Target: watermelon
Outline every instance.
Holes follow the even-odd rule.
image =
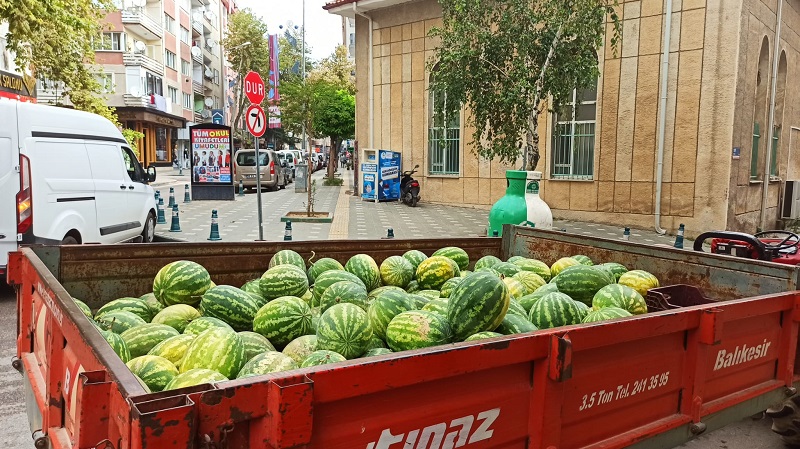
[[[292,250],[281,250],[274,254],[270,260],[268,268],[272,268],[279,265],[284,265],[284,264],[296,266],[305,272],[306,268],[306,264],[304,259],[296,252]]]
[[[138,298],[126,297],[113,300],[102,306],[97,312],[95,316],[96,320],[102,317],[104,314],[115,311],[128,311],[142,318],[146,322],[150,322],[153,317],[152,311],[146,302]]]
[[[168,338],[175,336],[180,334],[175,329],[167,325],[152,323],[145,323],[127,330],[120,334],[128,349],[132,358],[134,358],[145,355],[155,346]]]
[[[280,352],[274,351],[269,351],[256,356],[245,364],[239,372],[237,377],[238,379],[295,369],[298,367],[294,360]]]
[[[350,258],[345,265],[345,270],[357,276],[364,284],[367,290],[370,291],[380,286],[381,284],[381,273],[377,264],[373,258],[365,254],[357,254]]]
[[[449,298],[453,290],[459,283],[463,281],[464,277],[456,277],[449,279],[442,285],[440,289],[440,293],[439,297],[444,298]]]
[[[230,329],[220,328],[211,328],[201,333],[191,342],[181,363],[180,370],[183,373],[196,368],[202,368],[214,370],[230,379],[235,377],[245,363],[245,349],[244,344],[238,334]]]
[[[213,370],[198,368],[181,373],[174,377],[164,389],[164,391],[190,387],[204,384],[208,384],[216,382],[226,381],[229,379],[221,374]]]
[[[550,280],[552,276],[550,266],[539,260],[533,259],[523,259],[512,262],[519,267],[524,271],[528,272],[532,272],[539,275],[546,283]]]
[[[174,377],[178,375],[178,370],[172,362],[162,357],[151,355],[145,355],[131,359],[126,365],[129,369],[145,383],[152,392],[162,391]]]
[[[419,284],[420,289],[432,289],[439,290],[446,281],[456,276],[457,265],[451,259],[441,256],[433,256],[420,263],[416,271],[416,278]]]
[[[311,318],[312,322],[311,327],[311,334],[316,334],[316,332],[320,318],[322,313],[320,308],[318,307],[315,307],[311,308]]]
[[[538,329],[545,329],[580,323],[581,312],[575,301],[565,294],[558,292],[552,292],[547,294],[533,304],[530,310],[529,317],[529,321],[535,325]]]
[[[294,265],[287,264],[277,265],[267,270],[262,276],[259,284],[262,297],[269,300],[285,296],[302,296],[309,289],[308,279],[305,271]]]
[[[382,339],[386,339],[386,329],[390,321],[398,314],[415,309],[414,301],[410,298],[408,294],[391,291],[387,291],[375,298],[369,306],[367,311],[371,328],[374,335]]]
[[[341,281],[333,284],[327,288],[320,299],[319,303],[320,311],[323,312],[333,305],[341,303],[349,303],[354,304],[366,310],[367,306],[367,293],[362,284],[358,284],[350,281]]]
[[[152,393],[152,392],[145,382],[135,374],[133,374],[135,378],[142,387],[144,391],[148,394]]]
[[[260,283],[260,278],[256,278],[258,279],[253,279],[245,283],[240,289],[244,291],[253,294],[257,295],[261,298]]]
[[[184,304],[177,304],[175,305],[167,306],[152,319],[151,323],[164,324],[176,329],[179,333],[183,333],[188,324],[201,316],[200,312],[191,306]]]
[[[585,304],[590,305],[595,294],[599,290],[612,282],[611,278],[600,270],[590,266],[579,264],[564,269],[557,277],[555,283],[559,291],[566,294],[572,298]]]
[[[576,265],[580,265],[580,262],[570,257],[564,257],[555,262],[551,267],[551,276],[556,276],[567,267]]]
[[[331,270],[321,273],[316,279],[313,288],[313,296],[312,305],[314,306],[318,305],[318,302],[325,290],[331,285],[337,282],[344,281],[354,282],[363,286],[368,291],[362,280],[350,272],[342,270]]]
[[[126,344],[119,334],[109,331],[100,330],[101,334],[111,347],[124,363],[126,363],[132,358]]]
[[[646,301],[639,292],[630,287],[620,284],[612,284],[604,287],[595,294],[592,301],[592,309],[599,310],[608,307],[615,307],[623,309],[633,315],[644,314],[648,312]]]
[[[455,340],[460,341],[478,332],[494,330],[502,321],[506,314],[509,307],[510,297],[509,291],[504,282],[492,274],[484,272],[475,272],[466,277],[454,290],[448,300],[447,319],[453,331]]]
[[[600,265],[608,269],[613,273],[615,277],[615,281],[618,281],[621,276],[629,270],[623,265],[618,263],[612,262],[604,263]]]
[[[238,288],[227,285],[219,285],[210,289],[203,294],[200,304],[200,311],[203,315],[218,318],[226,322],[236,331],[251,330],[253,320],[260,307],[258,302],[254,299],[252,295]]]
[[[300,367],[304,368],[345,361],[348,360],[343,356],[333,351],[325,350],[318,350],[309,355],[302,363]]]
[[[502,322],[495,331],[505,335],[526,333],[538,330],[538,328],[525,317],[519,315],[508,313]]]
[[[368,351],[369,350],[377,348],[386,348],[386,344],[385,343],[382,339],[377,337],[378,336],[373,335],[373,336],[368,343],[366,347]]]
[[[512,277],[507,277],[502,280],[506,285],[512,298],[519,298],[523,296],[527,293],[527,289],[521,282],[517,280]]]
[[[389,348],[395,351],[403,351],[424,348],[449,343],[452,336],[447,319],[438,314],[431,312],[415,310],[401,313],[393,318],[386,329],[386,340]]]
[[[417,250],[410,250],[404,253],[402,257],[409,261],[414,269],[416,274],[417,268],[421,262],[428,258],[428,256],[422,252]]]
[[[212,287],[213,283],[207,270],[196,262],[181,260],[167,264],[158,271],[153,282],[153,292],[158,300],[164,305],[185,304],[196,306],[199,302],[202,295],[207,290]]]
[[[334,259],[330,258],[322,258],[317,261],[311,264],[307,270],[307,274],[309,282],[309,284],[313,284],[318,276],[322,273],[327,271],[336,270],[345,270],[341,263]]]
[[[415,267],[407,260],[400,256],[390,256],[381,263],[379,270],[381,279],[384,285],[396,286],[404,289],[411,281],[415,274]]]
[[[405,290],[409,293],[413,293],[419,291],[419,285],[418,281],[415,279],[411,281],[410,281]],[[415,275],[416,277],[416,272]]]
[[[444,317],[448,316],[447,315],[447,308],[448,300],[443,298],[441,299],[435,299],[430,301],[429,303],[422,307],[422,310],[427,311],[433,312],[439,314]]]
[[[82,301],[78,299],[73,297],[72,299],[76,305],[87,318],[92,319],[93,317],[91,310],[87,304]]]
[[[578,307],[578,311],[579,319],[582,321],[585,316],[591,311],[590,307],[584,303],[579,301],[575,301],[575,302]]]
[[[493,268],[491,267],[483,267],[479,269],[474,270],[476,271],[474,272],[486,272],[491,274],[497,277],[502,277],[501,273]]]
[[[148,355],[157,356],[167,359],[177,367],[179,367],[180,363],[192,341],[197,337],[195,335],[187,334],[183,334],[168,338],[154,346],[148,353]]]
[[[427,303],[431,301],[431,298],[426,296],[415,294],[408,294],[409,298],[413,301],[416,311],[422,309]]]
[[[475,262],[474,268],[476,271],[480,269],[485,267],[489,268],[498,263],[502,262],[502,260],[492,255],[487,255],[482,257]]]
[[[607,283],[610,284],[616,283],[616,277],[610,268],[604,265],[593,265],[592,268],[602,273],[607,279]]]
[[[362,355],[362,357],[369,357],[393,353],[393,351],[387,348],[374,348],[369,350]]]
[[[183,332],[185,334],[199,335],[201,333],[212,328],[224,328],[233,331],[232,327],[220,319],[211,317],[201,317],[194,320],[186,326]]]
[[[512,297],[509,302],[509,308],[506,314],[515,314],[527,318],[528,314],[528,310],[525,309],[518,300]]]
[[[433,256],[443,256],[449,258],[455,262],[456,262],[460,270],[464,270],[468,268],[470,262],[469,257],[466,251],[458,247],[451,246],[442,248],[433,253]]]
[[[118,311],[109,312],[97,318],[96,322],[99,328],[103,330],[111,331],[117,334],[121,334],[125,331],[132,328],[147,323],[140,316],[125,310],[116,310]]]
[[[267,338],[273,344],[277,347],[282,347],[298,337],[312,333],[312,323],[311,308],[302,299],[291,296],[284,296],[271,301],[258,311],[253,322],[253,330]]]
[[[414,293],[416,295],[422,296],[429,299],[430,300],[437,299],[441,297],[441,292],[437,290],[420,290]]]
[[[577,261],[581,264],[583,265],[590,266],[594,265],[593,261],[588,256],[582,255],[573,255],[575,256],[571,256],[571,258]]]
[[[501,275],[505,277],[511,277],[521,271],[523,270],[518,266],[514,264],[506,262],[501,262],[494,265],[490,268],[497,272]]]
[[[520,282],[524,286],[526,290],[526,294],[530,294],[534,292],[539,288],[547,283],[541,276],[533,272],[529,271],[520,271],[512,276],[512,278]]]
[[[596,322],[631,316],[631,313],[626,310],[616,307],[605,307],[601,309],[590,311],[582,320],[583,323],[591,323]]]
[[[377,296],[384,292],[388,291],[405,292],[405,290],[399,287],[395,286],[382,286],[372,290],[368,293],[368,297],[367,304],[371,303]]]
[[[619,278],[618,283],[632,288],[644,297],[647,295],[647,291],[650,289],[659,287],[659,282],[657,278],[649,272],[642,270],[632,270],[622,274]]]
[[[298,366],[312,353],[317,350],[317,345],[318,339],[316,335],[304,335],[292,340],[281,352],[291,358]]]
[[[498,332],[486,331],[483,332],[479,332],[468,337],[463,341],[473,341],[490,338],[499,337],[504,335]]]
[[[151,314],[154,316],[164,308],[165,306],[159,302],[154,293],[150,292],[140,296],[139,298],[146,303],[151,310]]]
[[[269,351],[274,351],[276,350],[269,340],[265,337],[257,333],[249,331],[238,332],[244,346],[245,352],[245,360],[248,361],[257,355]]]
[[[525,257],[517,255],[513,256],[512,256],[507,259],[506,262],[511,263],[513,263],[517,261],[517,260],[521,260],[525,259]]]
[[[473,271],[465,270],[460,270],[460,277],[467,277],[465,276],[469,274]]]
[[[336,304],[322,314],[317,331],[317,345],[318,349],[330,350],[338,353],[348,359],[353,359],[364,353],[373,335],[368,316],[364,310],[352,304]]]

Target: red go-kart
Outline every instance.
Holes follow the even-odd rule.
[[[707,239],[711,239],[711,253],[718,254],[723,254],[790,265],[800,265],[800,252],[797,247],[800,243],[800,236],[790,231],[779,230],[763,231],[753,235],[743,233],[726,231],[714,231],[702,233],[694,242],[694,251],[703,251],[703,245]]]

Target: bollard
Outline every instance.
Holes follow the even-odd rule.
[[[284,241],[291,241],[292,239],[292,226],[291,221],[286,221],[284,236]]]
[[[154,193],[154,198],[157,203],[160,197],[160,191],[158,190],[157,189]]]
[[[388,228],[387,234],[387,238],[389,239],[393,239],[395,236],[392,228]]]
[[[684,247],[684,236],[685,228],[684,224],[680,223],[678,231],[674,244],[674,248],[683,249]]]
[[[218,241],[222,239],[219,233],[218,219],[217,210],[213,209],[211,217],[211,228],[210,235],[208,239],[210,241]]]
[[[165,218],[164,205],[163,198],[159,197],[157,205],[157,224],[167,224]]]
[[[493,230],[492,232],[492,236],[495,237],[499,237],[499,231],[497,230]]]
[[[174,192],[174,188],[172,187],[170,187],[169,192],[169,200],[168,207],[171,208],[176,205]]]
[[[245,196],[244,189],[243,180],[240,180],[239,185],[239,191],[238,196]]]
[[[191,203],[190,190],[189,184],[185,184],[185,188],[184,203]]]
[[[178,206],[176,203],[172,208],[172,215],[171,226],[169,230],[171,232],[181,232],[181,230],[179,220],[179,211]]]
[[[622,239],[628,241],[630,240],[630,228],[626,227],[625,226]]]

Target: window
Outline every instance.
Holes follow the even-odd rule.
[[[95,74],[95,78],[101,86],[101,92],[106,93],[114,93],[115,89],[114,87],[113,74],[111,73],[99,73]]]
[[[434,113],[434,104],[439,100],[438,96],[443,94],[429,90],[429,126],[428,141],[429,175],[458,175],[460,171],[460,112],[449,116]],[[445,105],[447,100],[444,97]]]
[[[214,84],[219,85],[220,83],[220,73],[217,69],[213,69],[213,80]]]
[[[560,112],[553,114],[553,144],[551,174],[552,178],[593,180],[597,88],[596,84],[582,91],[574,90],[568,103],[562,106]]]
[[[175,33],[175,22],[174,18],[169,15],[165,13],[164,18],[164,25],[165,31],[166,31],[174,35]]]
[[[186,76],[191,76],[192,68],[192,64],[188,61],[181,59],[181,73]]]
[[[170,86],[168,88],[168,95],[170,99],[173,104],[178,104],[178,89],[174,87]]]
[[[193,106],[192,95],[186,93],[182,93],[182,101],[183,99],[182,105],[184,109],[186,109],[191,110]]]
[[[182,26],[180,26],[180,40],[184,43],[191,46],[191,35],[190,31],[186,28]]]
[[[770,47],[768,38],[765,36],[762,41],[757,65],[755,98],[750,170],[750,180],[761,180],[763,176],[766,150],[770,148],[766,143],[768,139],[768,132],[769,128],[767,118],[767,107],[769,76],[770,71],[769,62]],[[760,139],[763,135],[764,139]]]
[[[144,84],[145,91],[149,96],[154,94],[159,95],[163,95],[163,86],[162,79],[158,76],[155,75],[148,72],[143,80]]]
[[[177,70],[176,61],[176,54],[168,50],[165,50],[165,65],[170,68],[176,70]]]
[[[124,51],[125,47],[125,37],[124,33],[118,32],[104,32],[93,40],[93,48],[97,51]]]

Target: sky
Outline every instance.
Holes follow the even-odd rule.
[[[302,26],[303,16],[303,3],[305,3],[306,45],[312,48],[311,57],[317,61],[331,54],[342,41],[341,16],[333,15],[322,9],[327,0],[236,0],[238,8],[249,8],[266,23],[270,34],[283,33],[278,27],[283,24],[285,28],[288,21],[292,21],[294,25]]]

